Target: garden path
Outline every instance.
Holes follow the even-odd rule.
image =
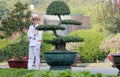
[[[100,73],[110,75],[117,75],[118,71],[118,69],[116,68],[111,67],[112,63],[81,63],[76,65],[78,66],[76,67],[72,67],[72,70],[75,71],[91,71],[91,73],[95,74],[96,73]],[[45,63],[41,63],[41,70],[49,70],[50,67]],[[8,64],[6,63],[8,62],[3,62],[5,63],[0,63],[0,68],[9,68]]]

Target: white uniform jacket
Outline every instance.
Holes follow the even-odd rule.
[[[29,41],[29,46],[34,46],[41,45],[42,37],[42,35],[43,31],[39,31],[35,29],[38,25],[38,24],[34,25],[31,25],[28,30],[27,35],[29,39],[30,43]]]

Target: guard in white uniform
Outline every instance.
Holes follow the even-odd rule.
[[[32,15],[33,25],[30,26],[28,30],[27,35],[29,39],[29,52],[28,65],[28,69],[33,69],[33,65],[35,61],[35,69],[38,70],[40,69],[40,48],[42,40],[42,31],[39,31],[35,29],[39,24],[38,25],[39,19],[39,15],[35,14]]]

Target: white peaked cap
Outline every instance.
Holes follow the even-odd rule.
[[[39,18],[39,15],[35,13],[33,15],[32,13],[32,18]]]

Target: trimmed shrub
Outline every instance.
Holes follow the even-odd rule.
[[[5,39],[0,39],[0,61],[3,61],[5,56],[3,55],[4,53],[4,49],[7,45],[11,43],[9,40]]]
[[[1,53],[3,57],[4,55],[4,60],[13,59],[11,58],[17,57],[22,58],[24,56],[28,56],[28,49],[29,43],[26,35],[23,36],[25,40],[24,43],[21,43],[20,40],[20,36],[13,42],[12,43],[8,43],[8,41],[4,42],[4,40],[2,41],[1,39],[0,44],[1,42],[0,49],[0,55]],[[40,55],[43,60],[43,52],[50,50],[52,50],[53,46],[51,44],[47,44],[43,41],[47,39],[52,39],[53,37],[51,33],[49,32],[44,32],[43,35],[43,40],[41,48],[41,54]],[[19,52],[23,51],[22,52],[22,53]],[[3,48],[2,46],[3,44]]]
[[[23,41],[25,42],[16,42],[18,43],[14,42],[16,43],[10,43],[12,44],[6,45],[6,46],[3,50],[4,55],[3,53],[3,55],[5,60],[12,59],[13,58],[17,58],[22,59],[24,56],[28,56],[28,41]]]
[[[99,60],[102,61],[105,59],[108,53],[108,52],[101,51],[101,48],[100,50],[99,46],[101,42],[105,37],[105,35],[104,34],[97,31],[90,29],[92,30],[79,30],[71,33],[70,35],[74,36],[78,36],[84,38],[84,42],[79,45],[78,50],[81,58],[81,62],[95,62]]]
[[[43,53],[47,51],[51,51],[52,50],[54,46],[52,44],[48,44],[43,41],[48,40],[49,40],[53,39],[53,35],[52,32],[43,32],[43,40],[41,48],[41,50],[40,55],[42,60],[44,58],[44,54]]]
[[[81,71],[83,72],[79,71],[65,70],[59,71],[51,70],[53,71],[46,70],[42,70],[38,71],[34,70],[18,69],[0,69],[0,77],[120,77],[116,75],[105,75],[100,73],[94,74],[93,74],[89,71]]]
[[[100,46],[101,49],[105,51],[110,51],[110,53],[117,54],[115,53],[120,53],[120,33],[116,33],[118,34],[112,34],[108,36],[105,40],[103,40]]]

